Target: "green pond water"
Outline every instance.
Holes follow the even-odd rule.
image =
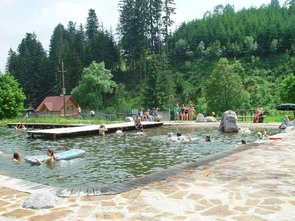
[[[28,138],[27,133],[21,130],[17,130],[6,128],[0,128],[0,150],[2,153],[0,157],[0,174],[12,177],[49,185],[61,187],[77,187],[81,186],[98,187],[125,181],[129,180],[159,171],[173,166],[200,159],[206,156],[235,147],[242,139],[252,142],[257,140],[256,133],[246,134],[235,133],[231,134],[225,134],[221,133],[215,129],[205,130],[192,127],[163,127],[159,128],[146,129],[144,135],[137,135],[136,132],[126,132],[120,136],[113,134],[108,134],[105,136],[91,136],[53,140],[37,139]],[[13,152],[17,151],[21,153],[22,158],[28,155],[41,155],[46,154],[47,148],[52,148],[56,153],[74,148],[82,149],[86,151],[85,157],[66,161],[57,161],[54,168],[49,168],[44,164],[41,166],[33,166],[23,160],[18,164],[12,162],[11,159]],[[170,132],[176,134],[177,130],[196,139],[189,143],[169,142],[166,135]],[[211,142],[205,142],[205,136],[210,134]]]

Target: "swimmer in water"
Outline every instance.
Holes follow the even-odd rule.
[[[180,132],[177,132],[176,137],[177,135],[177,140],[180,141],[185,141],[187,142],[190,141],[188,142],[192,141],[191,137],[182,135]]]
[[[102,124],[101,126],[100,124],[99,130],[99,134],[104,136],[106,131],[107,131],[109,130],[105,127],[106,126]]]
[[[16,152],[14,152],[13,156],[12,161],[18,163],[22,160],[21,159],[20,153]]]
[[[246,140],[242,139],[241,142],[241,144],[247,144]]]
[[[264,129],[262,130],[261,131],[257,133],[258,138],[261,139],[266,139],[264,138],[268,137],[265,130]]]

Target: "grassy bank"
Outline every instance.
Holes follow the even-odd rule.
[[[23,118],[18,118],[10,119],[0,120],[0,126],[3,127],[7,126],[7,123],[45,123],[66,124],[101,124],[118,123],[123,121],[102,120],[98,118],[85,119],[81,119],[67,118],[56,116],[48,116],[46,117],[34,117],[30,118],[27,120]],[[283,122],[284,116],[286,115],[290,115],[290,119],[294,119],[293,114],[286,112],[282,112],[282,114],[281,115],[273,116],[267,116],[264,120],[265,123],[279,122]],[[252,122],[252,120],[248,119],[247,120],[243,122]]]
[[[60,117],[55,116],[53,117],[41,117],[25,119],[21,118],[8,119],[2,120],[0,122],[0,126],[3,127],[7,126],[7,123],[24,123],[22,124],[29,123],[46,123],[65,124],[103,124],[112,123],[116,123],[119,121],[109,121],[97,119],[96,118],[90,119],[76,119]]]

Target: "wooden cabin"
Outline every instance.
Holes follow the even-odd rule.
[[[69,95],[65,95],[65,97],[61,96],[49,96],[45,98],[37,108],[36,111],[39,115],[55,115],[64,116],[64,108],[67,116],[78,116],[78,110],[79,106],[75,100]],[[65,103],[65,109],[64,107],[64,102]]]

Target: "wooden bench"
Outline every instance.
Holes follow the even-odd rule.
[[[237,116],[238,121],[247,121],[248,118],[252,123],[253,121],[255,117],[256,116],[250,116],[245,115],[241,116]],[[261,116],[265,119],[267,116],[265,115]]]

